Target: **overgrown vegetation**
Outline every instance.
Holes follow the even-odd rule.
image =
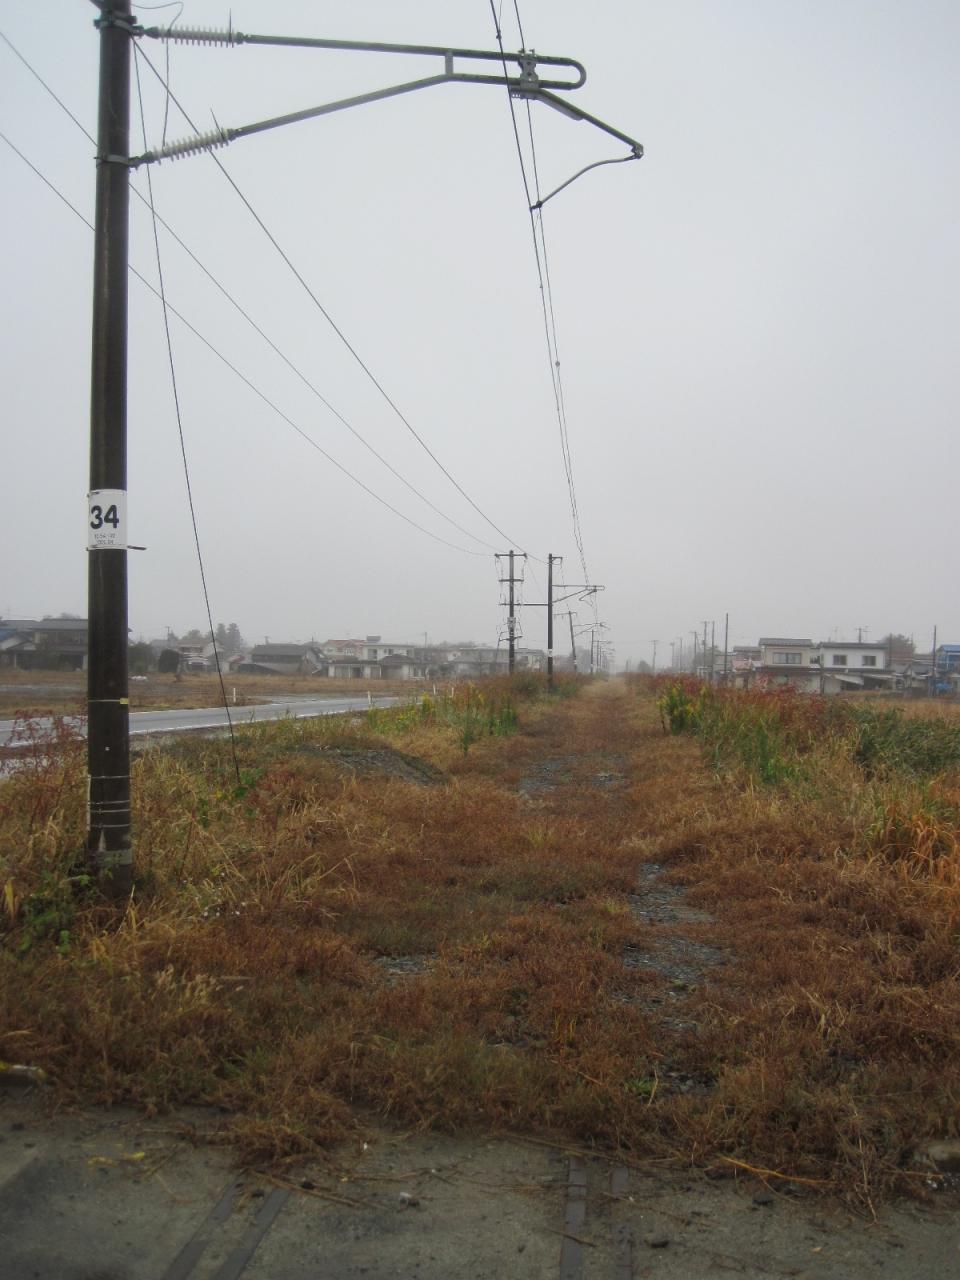
[[[398,1123],[461,1130],[509,1126],[723,1169],[734,1162],[847,1192],[867,1207],[885,1192],[926,1186],[910,1162],[916,1144],[960,1128],[960,859],[957,842],[960,791],[951,721],[888,722],[886,710],[775,694],[730,695],[651,682],[591,684],[585,696],[548,699],[540,681],[490,682],[374,715],[250,726],[240,737],[240,786],[223,740],[190,738],[137,757],[134,782],[138,880],[133,900],[116,907],[98,899],[78,859],[85,819],[83,750],[65,726],[53,752],[41,741],[0,788],[0,1059],[44,1067],[58,1100],[130,1101],[152,1110],[192,1101],[225,1108],[229,1134],[246,1160],[296,1159],[348,1134],[370,1112]],[[715,921],[672,926],[643,914],[645,887],[661,870]],[[709,944],[725,960],[692,981],[655,957],[679,957],[687,973]]]
[[[473,683],[447,685],[440,693],[423,694],[419,700],[380,710],[372,710],[368,715],[368,724],[375,732],[402,733],[417,725],[438,725],[454,729],[464,756],[474,743],[487,736],[501,736],[515,732],[518,726],[515,691],[527,697],[541,693],[541,686],[537,683],[527,686],[509,678],[486,681],[482,687]]]

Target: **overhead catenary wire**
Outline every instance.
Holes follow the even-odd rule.
[[[537,203],[533,199],[512,96],[508,87],[507,97],[530,223],[540,293],[548,360],[557,418],[574,535],[585,579],[589,581],[574,479],[556,334],[556,323],[545,238],[543,231],[543,216],[529,102],[527,106]],[[489,0],[498,47],[500,51],[505,78],[507,74],[506,56],[500,22],[493,0]],[[514,7],[520,32],[521,44],[525,45],[517,0]]]
[[[460,494],[498,535],[509,543],[516,542],[497,525],[465,490],[428,445],[396,403],[322,303],[307,281],[215,153],[210,151],[210,157],[294,277],[372,384],[406,429]],[[137,52],[160,82],[189,126],[198,134],[199,129],[180,101],[164,83],[163,78],[148,56],[138,47]]]
[[[158,225],[154,208],[152,177],[148,170],[147,182],[157,269],[157,274],[172,392],[187,496],[205,606],[222,700],[228,726],[234,770],[238,786],[242,784],[234,727],[225,686],[219,648],[216,639],[206,573],[201,546],[195,501],[188,460],[174,356],[160,247]],[[142,89],[138,66],[135,61],[136,84],[145,149],[148,144]]]
[[[232,362],[168,300],[167,309],[265,404],[272,410],[306,442],[338,470],[377,502],[413,528],[433,540],[461,553],[474,557],[486,558],[488,554],[460,546],[421,525],[385,499],[336,459],[305,431]],[[92,223],[10,139],[6,134],[0,131],[0,138],[71,211],[92,232],[94,228]],[[141,272],[131,265],[129,270],[143,285],[159,299],[159,291]]]
[[[466,528],[436,505],[382,455],[320,391],[302,371],[272,339],[218,278],[209,269],[199,257],[184,241],[175,230],[151,205],[132,182],[130,188],[137,199],[141,201],[180,247],[242,317],[330,413],[388,470],[412,493],[439,516],[463,535],[492,550],[494,545]],[[46,81],[1,30],[0,37],[11,51],[91,143],[96,146],[95,138]],[[173,0],[173,4],[161,7],[175,7],[181,0]],[[165,109],[169,102],[169,96],[164,94]]]

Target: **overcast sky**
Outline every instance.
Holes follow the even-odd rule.
[[[960,600],[955,592],[960,229],[956,151],[960,9],[955,0],[594,0],[521,0],[527,45],[584,62],[588,81],[570,100],[644,143],[645,159],[590,172],[546,206],[544,218],[572,460],[586,561],[618,661],[637,660],[729,610],[731,642],[752,643],[761,634],[878,638],[891,629],[960,642]],[[476,506],[463,498],[374,387],[207,155],[151,166],[157,210],[326,400],[433,506],[399,481],[254,332],[165,231],[160,245],[169,301],[299,429],[398,511],[456,549],[412,527],[343,475],[174,317],[171,323],[183,423],[215,623],[235,621],[251,641],[376,634],[395,640],[494,640],[504,622],[493,550],[527,550],[526,599],[544,600],[547,553],[563,555],[567,581],[580,582],[527,208],[505,92],[488,86],[446,85],[240,140],[217,156],[391,399]],[[84,613],[92,234],[1,141],[5,534],[0,572],[0,614]],[[131,551],[130,624],[135,636],[206,626],[158,301],[135,279],[130,282],[129,502]],[[433,61],[365,53],[170,46],[171,89],[202,128],[238,125],[436,72]],[[180,24],[274,34],[496,48],[489,0],[186,1]],[[98,41],[89,0],[5,0],[0,28],[89,131],[95,132]],[[93,218],[93,147],[6,46],[0,42],[0,129],[89,220]],[[541,189],[548,192],[589,162],[626,154],[621,144],[538,103],[531,108]],[[131,263],[157,279],[149,215],[132,199]],[[142,69],[148,145],[163,135],[164,93],[146,65]],[[544,609],[523,612],[524,643],[545,644]],[[520,47],[514,7],[502,5],[505,46]],[[143,51],[162,73],[166,46],[144,39]],[[192,132],[171,105],[168,138]],[[144,150],[134,102],[134,151]]]

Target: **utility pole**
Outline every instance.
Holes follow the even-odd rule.
[[[515,553],[512,549],[507,553],[509,564],[509,574],[506,579],[500,578],[500,583],[508,583],[508,672],[513,675],[515,668],[516,636],[516,624],[514,584],[524,579],[515,577],[514,571]],[[525,560],[527,553],[522,553]],[[496,557],[499,562],[500,553]]]
[[[126,492],[127,484],[127,318],[128,308],[129,112],[132,45],[130,0],[103,0],[99,17],[100,51],[93,298],[88,529],[88,803],[87,858],[104,891],[115,898],[129,895],[134,881],[130,806]]]
[[[653,654],[652,655],[652,674],[656,676],[656,662],[658,641],[654,640],[652,643]]]
[[[931,696],[937,697],[937,678],[936,663],[937,641],[937,627],[935,624],[933,634],[933,638],[931,668]]]
[[[569,622],[572,660],[574,673],[578,671],[577,660],[577,655],[573,623],[573,612],[571,609],[567,614]]]
[[[723,677],[725,686],[728,678],[728,651],[729,629],[729,611],[725,615],[724,641]]]
[[[703,667],[704,679],[708,679],[707,654],[707,629],[708,623],[705,619],[703,622],[703,635],[701,653]]]
[[[548,554],[548,580],[547,603],[547,677],[548,689],[552,691],[554,684],[553,645],[554,616],[553,609],[553,570],[554,558],[553,554]]]
[[[715,683],[716,650],[715,637],[715,622],[711,622],[711,639],[710,662],[710,680],[711,684]]]
[[[512,675],[515,669],[515,607],[514,584],[514,552],[511,548],[509,555],[509,600],[508,623],[508,672]]]

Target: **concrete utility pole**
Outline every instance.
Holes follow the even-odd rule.
[[[129,109],[132,44],[130,0],[105,0],[95,24],[100,32],[100,57],[94,257],[88,527],[88,730],[87,755],[89,786],[87,857],[105,893],[118,897],[129,895],[134,880],[130,804],[126,493],[127,485],[127,315],[128,309]]]
[[[723,680],[726,685],[728,676],[728,651],[729,629],[729,615],[728,611],[725,615],[724,640]]]
[[[716,647],[715,640],[715,622],[711,622],[711,638],[710,661],[710,682],[715,684]]]
[[[514,552],[511,548],[509,555],[509,601],[508,624],[508,670],[511,675],[515,669],[515,628],[516,624],[515,611],[514,580]]]
[[[658,641],[654,640],[652,643],[652,674],[656,676],[656,665]]]
[[[577,658],[577,654],[575,640],[573,621],[573,612],[571,609],[567,614],[569,622],[572,661],[574,673],[578,671]]]
[[[553,629],[554,625],[553,604],[553,570],[554,558],[553,554],[548,554],[548,580],[547,603],[547,679],[548,687],[551,691],[554,686],[553,647]]]
[[[511,675],[515,669],[515,657],[516,625],[515,600],[514,584],[523,581],[523,577],[517,578],[514,573],[515,553],[512,549],[507,554],[509,561],[509,577],[499,579],[501,584],[508,583],[508,670]],[[526,559],[526,553],[522,553],[524,560]],[[496,559],[500,559],[499,552]]]
[[[937,675],[936,664],[937,642],[937,626],[935,625],[933,632],[933,637],[931,667],[931,696],[937,697]]]
[[[703,635],[701,652],[703,667],[703,674],[705,681],[708,677],[707,654],[707,632],[708,620],[703,620]]]

